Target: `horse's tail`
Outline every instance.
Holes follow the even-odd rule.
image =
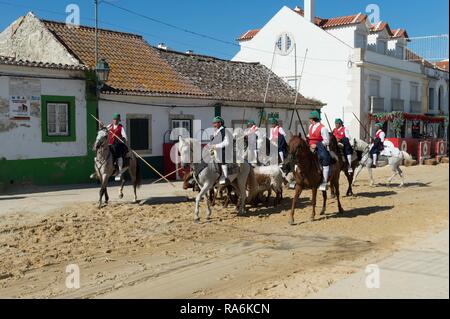
[[[136,175],[134,181],[134,186],[138,188],[142,185],[142,180],[140,164],[137,160],[135,161],[136,165],[135,173]]]
[[[404,160],[412,160],[412,156],[408,153],[404,151],[401,151],[401,153],[403,157]]]

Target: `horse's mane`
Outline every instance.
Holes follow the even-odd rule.
[[[338,142],[335,136],[331,133],[330,132],[329,145],[329,149],[337,154],[338,154],[339,149]]]
[[[315,159],[316,155],[311,152],[310,149],[309,145],[305,139],[299,136],[293,136],[290,140],[288,144],[289,153],[292,155],[296,156],[296,160],[298,161],[300,165],[303,163],[310,163]]]

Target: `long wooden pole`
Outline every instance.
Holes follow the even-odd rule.
[[[352,112],[352,113],[358,122],[365,131],[365,132],[369,137],[370,140],[372,140],[371,134],[370,133],[367,129],[361,122],[359,118],[358,118],[354,112]]]
[[[173,187],[175,188],[176,186],[165,177],[157,170],[143,158],[136,152],[130,148],[131,152],[137,157],[140,159],[150,168],[156,173],[163,179]],[[102,126],[106,126],[101,121],[94,116],[95,115],[89,114]],[[113,132],[110,131],[113,135],[116,138],[121,142],[124,144],[126,144],[124,141]]]
[[[300,125],[302,129],[304,136],[305,139],[307,136],[307,134],[303,125],[303,124],[302,120],[298,111],[298,109],[295,109],[295,111],[299,120]]]
[[[179,168],[176,170],[164,176],[164,178],[161,178],[151,183],[151,185],[155,184],[161,181],[165,178],[169,177],[170,175],[174,174],[183,169],[181,166],[180,168]]]
[[[331,133],[333,131],[328,118],[326,113],[322,113],[324,114],[329,127]]]
[[[301,86],[302,78],[303,78],[304,70],[308,53],[309,49],[306,49],[303,62],[302,69],[299,81],[298,82],[298,86],[296,88],[296,93],[294,105],[297,105],[298,97]]]

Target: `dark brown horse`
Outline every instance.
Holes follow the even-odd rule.
[[[299,136],[295,136],[291,138],[288,146],[289,150],[289,161],[291,165],[295,165],[294,169],[294,177],[296,182],[295,193],[292,203],[292,207],[289,219],[289,224],[294,225],[294,215],[296,204],[304,188],[305,189],[312,189],[312,196],[311,203],[313,207],[311,218],[313,222],[316,214],[315,209],[318,189],[322,181],[322,176],[321,168],[317,154],[311,152],[310,147],[305,139]],[[339,183],[340,173],[344,164],[339,155],[335,163],[331,166],[331,176],[329,181],[333,188],[337,199],[339,212],[340,213],[344,212],[340,202]],[[331,135],[330,138],[330,150],[337,154],[338,149],[338,145],[335,137]],[[324,215],[326,208],[327,192],[322,190],[323,200],[323,206],[320,215]]]

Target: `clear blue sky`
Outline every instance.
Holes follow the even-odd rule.
[[[229,0],[225,1],[213,0],[108,0],[113,3],[148,16],[194,31],[232,42],[242,33],[248,29],[261,27],[284,5],[293,8],[297,5],[303,6],[303,0]],[[448,34],[449,18],[449,0],[431,0],[427,1],[405,0],[316,0],[316,15],[324,18],[342,15],[347,15],[365,11],[368,4],[375,3],[381,8],[381,20],[389,22],[392,28],[407,28],[410,37],[441,34]],[[170,28],[124,12],[105,4],[100,4],[100,27],[142,34],[152,46],[164,41],[172,49],[184,51],[191,48],[197,53],[212,55],[224,58],[232,58],[238,50],[237,46],[217,42],[181,32]],[[18,17],[30,11],[43,18],[61,21],[65,20],[65,9],[68,4],[78,4],[81,10],[81,25],[92,25],[94,13],[93,0],[0,0],[0,30],[2,30]]]

